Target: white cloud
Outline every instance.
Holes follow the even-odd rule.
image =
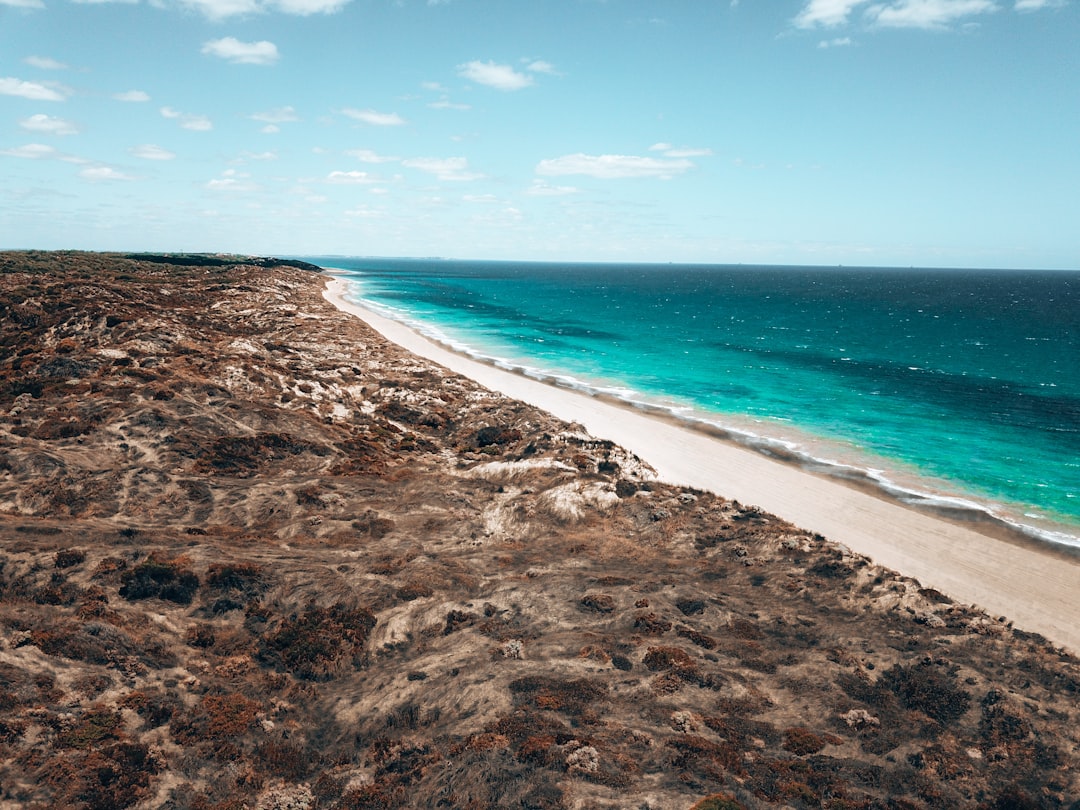
[[[365,206],[359,206],[356,208],[344,211],[344,216],[368,219],[380,218],[385,215],[382,210]]]
[[[20,127],[26,130],[60,136],[78,134],[78,129],[73,123],[64,119],[53,117],[43,114],[36,114],[19,122]]]
[[[147,160],[164,161],[171,160],[176,157],[175,153],[158,146],[151,144],[145,144],[133,147],[129,149],[129,153],[136,157]]]
[[[381,182],[379,178],[362,171],[343,171],[337,170],[329,173],[326,179],[328,183],[339,184],[348,184],[352,185],[371,184]]]
[[[128,181],[136,179],[111,167],[102,166],[85,168],[79,172],[80,177],[93,182],[114,181]]]
[[[202,47],[202,54],[215,56],[237,64],[269,65],[273,64],[278,60],[280,55],[275,44],[266,40],[255,42],[243,42],[233,37],[226,37],[220,39],[208,41]]]
[[[36,9],[45,9],[45,4],[40,0],[0,0],[0,6],[6,6],[19,8]]]
[[[55,148],[51,146],[42,144],[28,144],[21,147],[17,147],[12,149],[0,150],[0,155],[29,159],[38,159],[58,157],[60,155]]]
[[[438,101],[429,103],[427,106],[433,109],[448,109],[464,111],[471,109],[471,105],[460,103],[454,103],[445,98]]]
[[[210,180],[204,185],[207,190],[219,192],[241,193],[258,191],[262,188],[256,183],[250,180],[250,175],[230,169],[223,172],[221,177]]]
[[[663,159],[641,156],[617,155],[590,155],[578,153],[555,158],[543,160],[538,164],[536,170],[537,174],[548,176],[582,175],[603,179],[638,178],[646,177],[669,179],[692,168],[694,164],[685,158],[675,159]]]
[[[212,122],[206,116],[190,114],[181,112],[169,107],[162,107],[160,110],[161,115],[167,119],[178,120],[182,128],[194,131],[208,131],[213,129]]]
[[[675,148],[671,144],[661,142],[650,147],[648,151],[658,151],[670,158],[686,158],[710,156],[714,154],[712,148],[691,148],[687,147]]]
[[[138,90],[132,90],[115,94],[113,99],[118,101],[132,103],[141,103],[150,101],[150,97],[146,92]]]
[[[252,120],[266,123],[275,124],[295,122],[300,120],[292,106],[286,106],[252,114],[248,117]]]
[[[303,16],[322,13],[334,13],[339,11],[347,5],[352,0],[275,0],[273,5],[279,10],[285,13]]]
[[[526,69],[531,72],[552,75],[558,75],[553,65],[543,60],[532,60],[526,65]]]
[[[853,42],[850,37],[839,37],[828,40],[821,40],[818,44],[818,49],[826,49],[830,48],[850,46]]]
[[[366,163],[380,164],[383,163],[395,162],[399,160],[397,157],[380,155],[371,150],[365,149],[357,149],[353,150],[346,150],[345,154]]]
[[[237,161],[233,162],[260,161],[270,161],[277,160],[279,156],[277,152],[269,151],[260,152],[256,153],[245,150],[241,152]]]
[[[490,204],[502,204],[505,202],[496,196],[496,195],[488,193],[489,194],[467,195],[463,195],[462,200],[467,203]]]
[[[52,58],[32,55],[23,60],[24,63],[33,67],[44,70],[65,70],[69,66]]]
[[[1066,0],[1016,0],[1014,8],[1019,12],[1028,12],[1040,10],[1046,8],[1060,8],[1066,6]]]
[[[879,26],[897,28],[940,28],[963,17],[997,11],[997,5],[991,0],[900,0],[889,5],[872,6],[868,11],[868,15]]]
[[[328,14],[338,12],[352,1],[350,0],[180,0],[184,6],[205,16],[212,21],[219,21],[234,17],[274,11],[292,15],[305,16],[316,14]]]
[[[202,14],[212,21],[220,21],[230,17],[251,14],[259,11],[259,4],[254,0],[181,0],[183,5]]]
[[[994,0],[889,0],[889,2],[875,2],[865,7],[865,19],[873,25],[889,28],[915,28],[928,29],[941,28],[961,18],[994,11],[999,8]],[[819,27],[834,28],[847,24],[852,14],[857,8],[866,4],[868,0],[809,0],[792,22],[796,27],[806,29]],[[1017,0],[1018,7],[1022,4],[1031,8],[1037,8],[1048,2],[1057,2],[1057,0]],[[849,44],[842,37],[835,40],[821,42],[818,47],[830,47]]]
[[[484,175],[469,171],[467,158],[462,157],[444,158],[434,158],[421,157],[401,161],[403,166],[435,175],[441,181],[468,181],[481,179]]]
[[[522,89],[533,84],[533,78],[518,72],[508,65],[497,64],[492,61],[484,62],[475,60],[458,66],[458,74],[473,82],[505,91],[510,91]]]
[[[810,0],[793,21],[796,27],[802,28],[825,27],[836,27],[846,23],[851,12],[858,6],[863,4],[867,0]]]
[[[341,111],[343,115],[364,123],[375,126],[398,126],[406,123],[404,119],[396,113],[384,113],[369,109],[361,110],[350,108],[346,108]]]
[[[580,193],[578,188],[571,186],[553,186],[541,180],[534,180],[532,186],[524,192],[530,196],[563,196]]]
[[[65,101],[65,95],[63,88],[57,89],[57,86],[21,80],[16,78],[6,77],[0,79],[0,95],[10,95],[38,101]]]

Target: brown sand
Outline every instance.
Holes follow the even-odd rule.
[[[633,410],[480,363],[445,349],[402,324],[345,300],[346,281],[330,277],[325,295],[335,306],[354,315],[403,348],[471,378],[489,388],[579,424],[596,437],[614,441],[649,462],[665,482],[707,490],[758,507],[826,537],[961,601],[1001,615],[1074,651],[1080,651],[1080,563],[1031,544],[1013,543],[897,504],[769,458],[739,446]]]

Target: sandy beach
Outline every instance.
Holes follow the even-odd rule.
[[[562,419],[580,424],[594,437],[612,440],[650,463],[663,481],[706,490],[762,509],[826,537],[962,602],[982,607],[993,616],[1006,616],[1021,628],[1038,633],[1074,651],[1080,651],[1080,565],[1067,556],[1037,547],[996,538],[770,459],[758,453],[654,417],[487,365],[450,351],[401,324],[344,299],[346,281],[329,276],[325,296],[335,306],[358,317],[395,344],[503,394],[539,407]]]

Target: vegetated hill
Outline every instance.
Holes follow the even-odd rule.
[[[253,261],[60,253],[6,253],[0,264],[0,808],[341,808],[997,808],[1080,807],[1080,668],[1074,656],[771,516],[707,493],[660,485],[639,460],[608,443],[403,352],[321,299],[322,279],[306,269]]]

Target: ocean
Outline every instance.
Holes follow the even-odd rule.
[[[589,264],[321,257],[303,257],[314,263],[347,271],[352,300],[409,325],[459,352],[535,377],[663,412],[781,459],[877,488],[886,496],[961,518],[999,521],[1036,538],[1080,549],[1080,272],[793,267],[779,266]]]

